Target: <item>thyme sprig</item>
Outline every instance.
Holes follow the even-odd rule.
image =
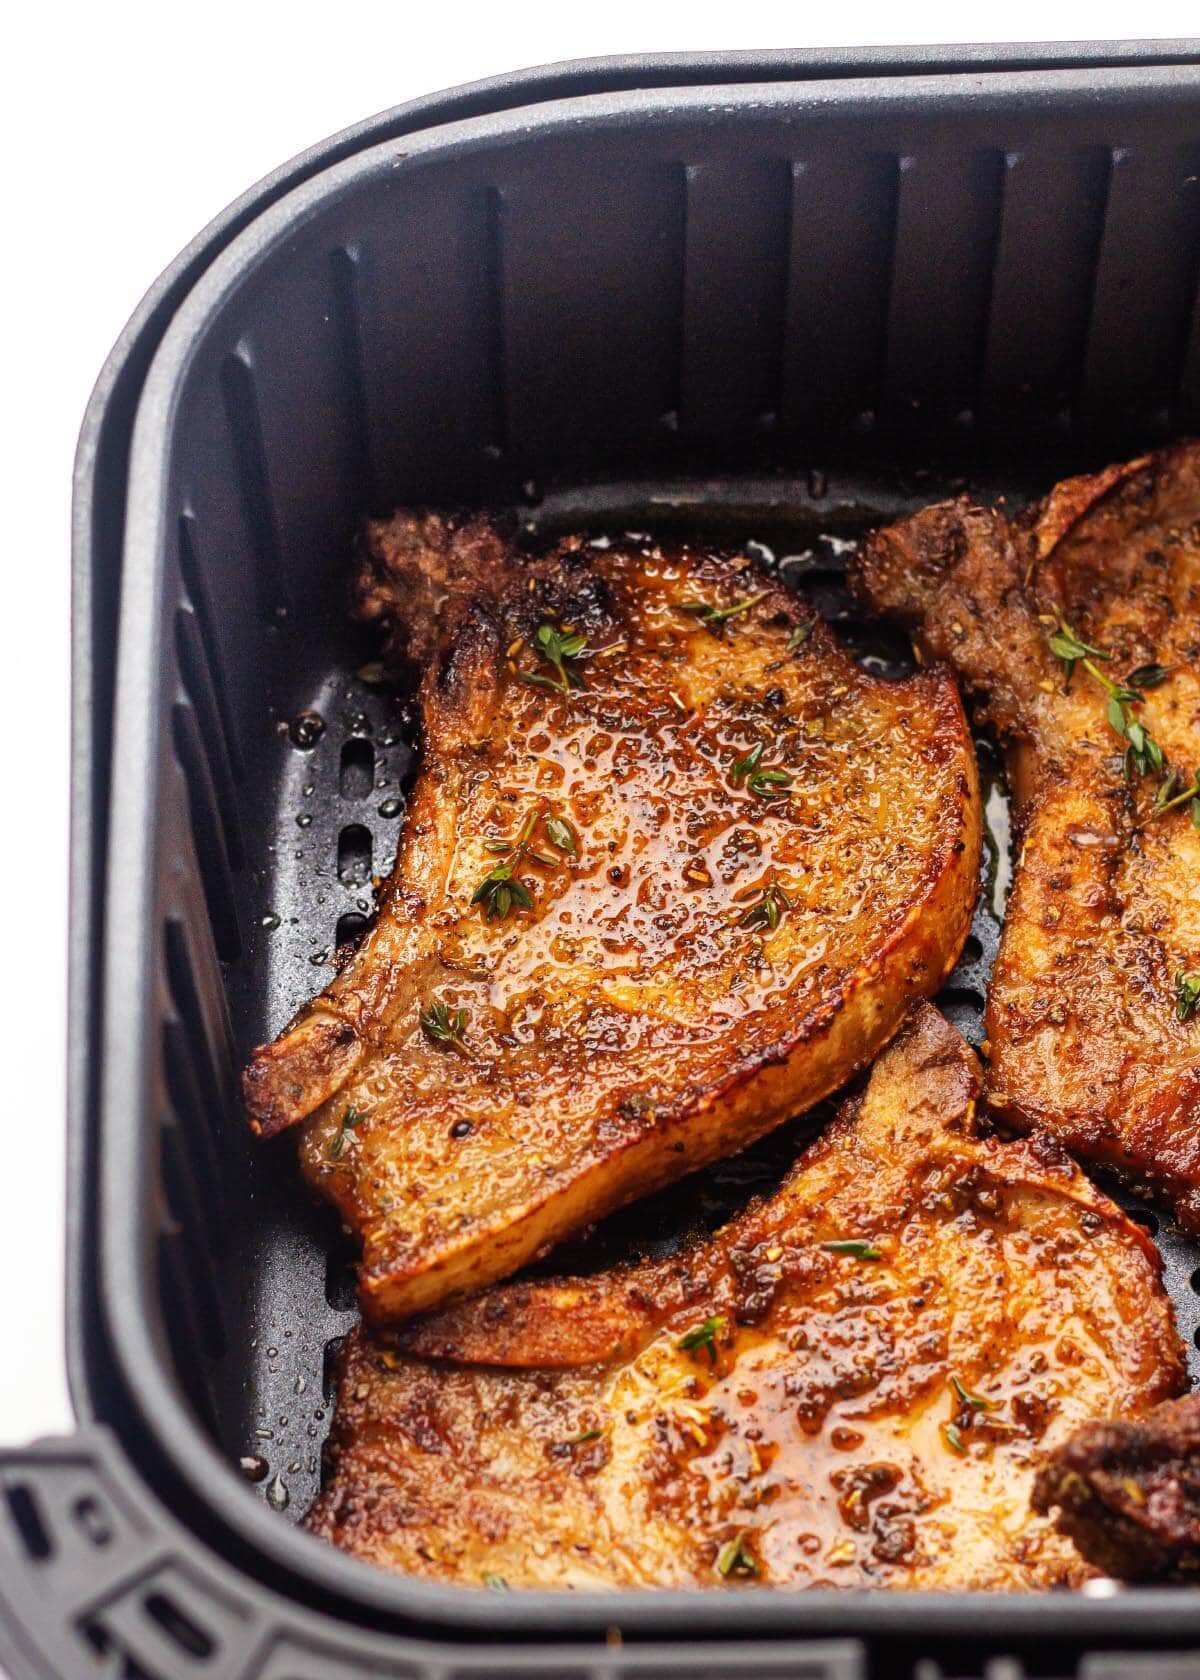
[[[1187,783],[1186,776],[1177,770],[1170,769],[1156,793],[1155,800],[1146,820],[1153,820],[1184,804],[1190,804],[1190,813],[1193,826],[1200,832],[1200,768]]]
[[[339,1129],[330,1141],[328,1149],[328,1159],[335,1160],[340,1158],[345,1149],[349,1134],[366,1118],[366,1114],[349,1105],[343,1114]]]
[[[1065,666],[1065,684],[1068,689],[1076,665],[1080,664],[1107,694],[1106,718],[1111,728],[1125,742],[1124,765],[1125,780],[1131,781],[1135,773],[1142,776],[1163,770],[1165,759],[1163,749],[1129,708],[1143,701],[1143,688],[1157,686],[1169,673],[1159,666],[1140,666],[1123,682],[1116,682],[1096,665],[1095,660],[1111,661],[1111,654],[1084,641],[1060,618],[1057,632],[1049,638],[1050,650]]]
[[[718,1573],[723,1577],[734,1575],[743,1575],[757,1577],[761,1575],[761,1566],[749,1546],[745,1532],[741,1531],[732,1539],[726,1542],[719,1551],[716,1564]]]
[[[535,648],[551,667],[554,673],[552,677],[540,671],[521,670],[517,673],[524,681],[568,695],[575,689],[587,688],[583,676],[574,667],[574,662],[590,652],[585,635],[569,630],[563,633],[547,622],[537,628],[534,640]]]
[[[782,770],[760,768],[765,745],[759,740],[745,754],[734,761],[729,770],[730,779],[736,787],[744,782],[746,789],[760,798],[767,799],[785,797],[794,780],[791,774]]]
[[[709,1317],[680,1337],[676,1343],[677,1349],[698,1357],[703,1352],[712,1366],[716,1366],[718,1359],[718,1341],[725,1333],[727,1323],[723,1316],[715,1315]]]
[[[883,1258],[883,1252],[867,1239],[861,1238],[835,1240],[823,1242],[819,1245],[824,1251],[864,1261],[876,1261]]]
[[[1186,973],[1181,970],[1174,975],[1176,995],[1176,1015],[1179,1022],[1187,1022],[1200,1007],[1200,973]]]
[[[726,607],[720,608],[705,602],[696,600],[679,603],[679,610],[695,615],[705,627],[715,631],[734,618],[748,611],[765,598],[767,591],[764,590],[751,597],[745,598]]]
[[[470,1058],[473,1053],[465,1042],[463,1035],[469,1020],[468,1011],[464,1008],[450,1010],[441,1000],[436,1000],[419,1013],[419,1023],[422,1030],[433,1043],[445,1046]]]
[[[967,1452],[967,1445],[959,1428],[953,1421],[941,1423],[941,1431],[946,1443],[953,1452],[960,1456],[964,1456]]]
[[[748,888],[735,896],[735,902],[741,902],[753,894],[758,895],[736,918],[737,926],[748,930],[767,929],[775,931],[785,913],[793,908],[793,902],[777,881],[772,878],[762,888]]]
[[[578,842],[574,829],[566,820],[535,807],[527,816],[514,840],[496,839],[485,842],[486,850],[504,857],[505,861],[495,866],[476,887],[469,903],[483,905],[486,920],[503,920],[515,906],[525,909],[533,909],[534,900],[528,886],[516,873],[525,860],[546,867],[555,867],[562,861],[533,843],[540,822],[551,846],[570,857],[578,856]]]
[[[967,1389],[957,1375],[952,1375],[950,1381],[958,1400],[972,1412],[982,1412],[994,1410],[997,1403]]]

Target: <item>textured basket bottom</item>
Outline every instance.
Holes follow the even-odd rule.
[[[277,719],[281,768],[261,831],[251,835],[238,909],[248,948],[226,975],[240,1050],[273,1030],[328,980],[334,947],[361,934],[373,910],[373,880],[391,869],[413,763],[411,703],[373,678],[371,649],[343,622],[313,625],[302,646],[305,702],[326,724],[315,744],[301,748]],[[319,1486],[321,1447],[329,1425],[328,1372],[338,1340],[356,1319],[352,1250],[326,1210],[315,1207],[300,1186],[287,1140],[272,1148],[248,1150],[239,1164],[246,1180],[233,1215],[225,1280],[230,1334],[225,1352],[203,1376],[211,1428],[234,1466],[239,1458],[269,1504],[293,1520],[303,1514]],[[863,529],[959,489],[1018,502],[1045,490],[1048,480],[999,476],[970,484],[937,472],[882,472],[847,477],[810,473],[805,481],[766,478],[594,486],[539,496],[531,485],[522,512],[531,539],[567,529],[685,531],[723,545],[746,545],[817,606],[870,668],[897,675],[913,668],[906,640],[857,616],[844,584],[844,558]],[[614,1216],[553,1256],[553,1268],[593,1269],[630,1253],[663,1252],[698,1228],[713,1228],[747,1199],[775,1184],[821,1117],[818,1113],[784,1127],[741,1156]],[[972,1043],[980,1042],[983,1003],[1011,872],[1007,798],[996,752],[980,739],[987,828],[980,896],[966,950],[937,1002]],[[1200,1246],[1185,1238],[1152,1206],[1115,1187],[1116,1196],[1154,1234],[1165,1260],[1166,1279],[1197,1377],[1200,1373]]]

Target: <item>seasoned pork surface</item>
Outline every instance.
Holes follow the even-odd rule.
[[[1200,1394],[1162,1404],[1142,1420],[1094,1421],[1085,1424],[1057,1448],[1035,1482],[1034,1505],[1041,1513],[1058,1509],[1057,1528],[1073,1540],[1084,1557],[1107,1576],[1136,1581],[1162,1579],[1195,1581],[1200,1571]]]
[[[1036,1463],[1092,1414],[1139,1414],[1181,1388],[1185,1368],[1153,1245],[1048,1139],[1004,1143],[975,1133],[978,1063],[938,1012],[923,1004],[876,1063],[864,1096],[851,1098],[774,1194],[673,1258],[594,1276],[508,1284],[391,1332],[353,1332],[341,1356],[332,1440],[332,1477],[307,1519],[310,1530],[367,1561],[444,1582],[578,1587],[776,1584],[1020,1589],[1080,1583],[1090,1570],[1029,1502]]]
[[[1187,443],[1089,478],[1069,480],[1018,519],[962,500],[932,507],[874,536],[859,555],[851,580],[870,605],[911,625],[920,650],[955,667],[1011,753],[1021,846],[988,1002],[988,1102],[1020,1128],[1050,1132],[1086,1160],[1108,1163],[1166,1193],[1189,1229],[1200,1230],[1200,802],[1195,774],[1200,763],[1200,445]]]
[[[742,1146],[841,1085],[889,1040],[913,1000],[936,992],[965,939],[978,876],[980,825],[974,754],[952,676],[943,671],[887,683],[858,668],[805,605],[744,560],[652,545],[564,542],[542,558],[524,559],[488,520],[404,514],[372,528],[358,591],[361,614],[382,624],[390,657],[419,664],[424,752],[403,838],[377,923],[339,979],[250,1063],[244,1086],[252,1126],[267,1136],[302,1121],[303,1170],[362,1239],[361,1296],[369,1318],[395,1319],[511,1273],[549,1244],[621,1204]]]

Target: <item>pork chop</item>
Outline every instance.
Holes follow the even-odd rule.
[[[906,621],[926,655],[951,662],[1010,751],[1021,849],[987,1006],[988,1103],[1019,1128],[1049,1131],[1086,1160],[1105,1162],[1167,1194],[1186,1228],[1200,1231],[1200,786],[1200,447],[1189,442],[1088,478],[1070,480],[1017,518],[961,500],[929,508],[868,540],[851,571],[855,587],[873,607]]]
[[[1196,1580],[1200,1573],[1200,1395],[1194,1394],[1158,1405],[1145,1419],[1094,1420],[1083,1425],[1055,1450],[1036,1478],[1033,1497],[1035,1509],[1046,1514],[1058,1507],[1057,1528],[1074,1542],[1085,1559],[1108,1576],[1128,1580]]]
[[[390,659],[414,658],[422,672],[423,758],[399,852],[376,925],[342,975],[249,1065],[244,1089],[252,1126],[267,1136],[308,1118],[300,1147],[305,1173],[362,1239],[361,1296],[369,1317],[394,1319],[510,1273],[548,1245],[615,1207],[741,1147],[838,1087],[886,1043],[913,1000],[937,991],[967,933],[978,876],[980,817],[973,749],[952,676],[944,671],[888,683],[855,666],[810,609],[747,561],[643,543],[563,542],[542,558],[525,559],[489,520],[403,514],[372,528],[358,595],[361,614],[383,624]]]
[[[1184,1363],[1152,1243],[1049,1139],[1005,1143],[977,1135],[972,1116],[980,1075],[974,1054],[934,1008],[922,1004],[876,1063],[864,1096],[848,1098],[828,1132],[804,1153],[778,1190],[678,1256],[596,1276],[511,1283],[390,1332],[353,1332],[341,1356],[331,1446],[332,1476],[307,1518],[308,1529],[366,1561],[445,1582],[578,1587],[749,1584],[1013,1589],[1078,1584],[1090,1571],[1028,1502],[1039,1449],[1055,1447],[1089,1414],[1119,1409],[1136,1416],[1183,1385]]]

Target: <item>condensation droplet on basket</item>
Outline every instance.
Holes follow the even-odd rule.
[[[294,746],[301,750],[308,750],[314,747],[326,729],[326,723],[321,714],[311,709],[301,710],[291,721],[288,727],[288,738]]]
[[[266,1500],[276,1510],[284,1510],[289,1503],[290,1493],[280,1474],[276,1474],[268,1484],[265,1491]]]
[[[307,1385],[303,1375],[297,1375],[295,1380],[294,1391],[298,1396],[304,1393]]]
[[[378,808],[378,814],[386,819],[393,819],[400,815],[402,807],[401,801],[397,798],[392,797],[383,801]]]
[[[311,813],[303,812],[297,815],[295,820],[298,826],[302,828],[306,828],[311,825],[313,819]]]
[[[269,912],[260,919],[260,925],[263,930],[269,932],[276,930],[281,925],[281,919],[279,915],[274,912]]]

